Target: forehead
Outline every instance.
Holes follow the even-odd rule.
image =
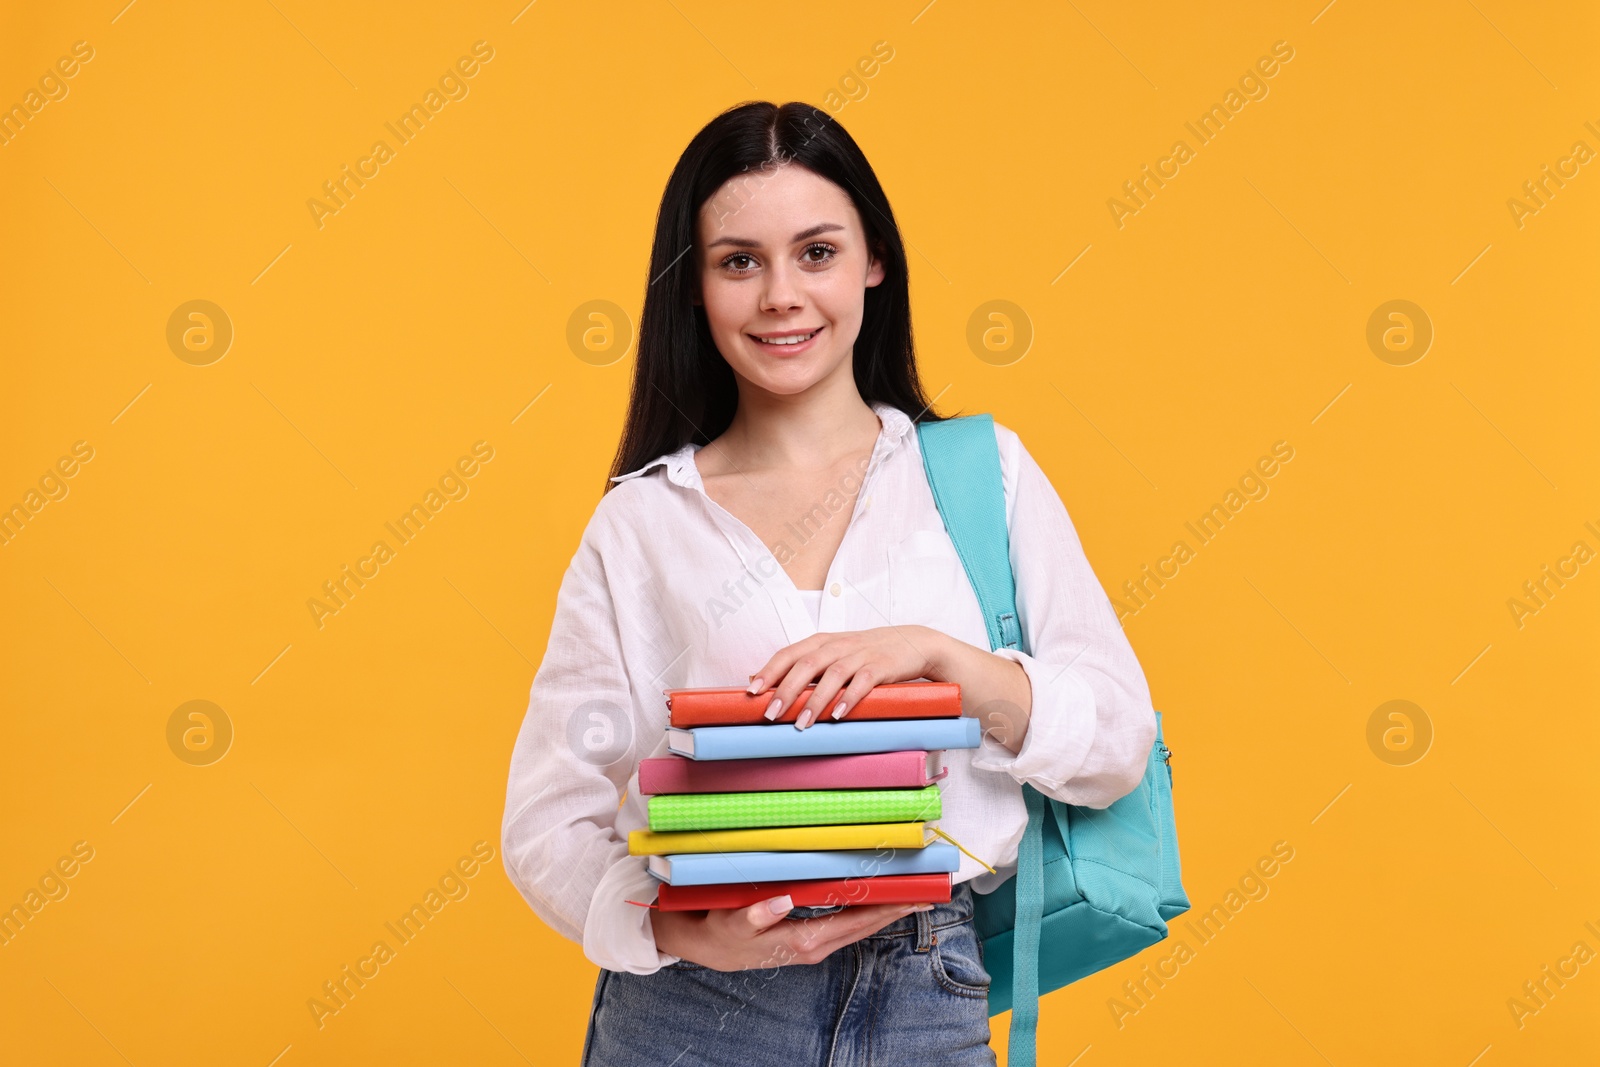
[[[742,173],[726,181],[701,207],[697,226],[703,242],[729,235],[776,244],[786,244],[794,234],[819,222],[835,222],[853,230],[860,228],[859,217],[849,196],[838,185],[801,166],[793,164]]]

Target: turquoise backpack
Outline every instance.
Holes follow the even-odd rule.
[[[990,894],[974,894],[974,924],[991,978],[989,1014],[1011,1010],[1008,1061],[1017,1067],[1034,1066],[1038,997],[1128,958],[1168,936],[1167,921],[1191,907],[1181,883],[1172,797],[1170,752],[1163,740],[1158,710],[1156,738],[1143,779],[1134,791],[1103,810],[1064,804],[1023,783],[1021,787],[1029,819],[1019,849],[1016,874]],[[1029,651],[1017,616],[999,452],[991,415],[981,414],[916,425],[928,480],[946,527],[984,611],[991,647]]]

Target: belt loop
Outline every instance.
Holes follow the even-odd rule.
[[[915,912],[917,941],[915,951],[921,953],[929,951],[932,944],[932,911]]]

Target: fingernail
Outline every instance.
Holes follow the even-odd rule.
[[[935,905],[931,903],[926,903],[912,907],[911,911],[916,912],[932,911]]]
[[[816,716],[816,712],[808,707],[801,714],[798,718],[796,724],[797,728],[804,729],[809,726]]]
[[[782,708],[782,701],[781,697],[774,697],[764,714],[764,718],[770,721],[776,719],[781,712]]]
[[[763,683],[763,679],[753,676],[747,690],[748,695],[755,695],[761,690]]]
[[[832,720],[837,720],[841,718],[847,710],[848,705],[842,701],[834,710],[831,714]]]
[[[789,894],[769,900],[769,908],[773,914],[777,914],[781,915],[785,914],[793,908],[792,898]]]

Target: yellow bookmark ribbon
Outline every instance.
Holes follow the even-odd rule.
[[[936,826],[931,828],[933,832],[949,841],[957,847],[960,851],[973,859],[992,873],[997,873],[996,869],[988,863],[973,854],[952,837]]]

